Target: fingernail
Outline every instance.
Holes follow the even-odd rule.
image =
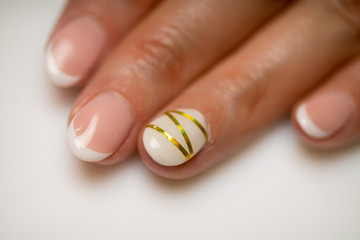
[[[96,20],[89,16],[83,16],[75,19],[63,27],[56,33],[45,54],[45,67],[49,77],[56,85],[63,87],[69,87],[75,84],[85,77],[97,61],[105,47],[107,38],[105,30],[103,28]]]
[[[74,118],[68,128],[68,143],[71,150],[76,157],[84,161],[93,162],[99,161],[107,157],[117,150],[126,137],[134,121],[134,117],[126,100],[121,96],[112,92],[106,92],[99,95],[92,100],[79,111]]]
[[[154,161],[162,165],[169,166],[174,166],[179,165],[191,159],[196,154],[197,154],[206,143],[208,139],[208,128],[202,114],[194,109],[180,109],[167,112],[149,124],[145,129],[143,135],[143,141],[145,149]]]
[[[338,130],[343,127],[344,127],[355,111],[355,105],[352,99],[346,94],[339,92],[326,92],[328,93],[319,94],[315,96],[308,100],[300,106],[297,110],[296,115],[296,119],[299,125],[305,133],[311,137],[316,139],[320,139],[325,138],[334,134]]]

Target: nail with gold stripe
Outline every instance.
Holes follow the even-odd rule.
[[[162,165],[169,166],[174,166],[179,165],[189,160],[197,153],[198,153],[208,140],[208,127],[202,114],[194,109],[177,109],[179,110],[168,111],[147,125],[144,131],[143,138],[144,147],[153,160]]]

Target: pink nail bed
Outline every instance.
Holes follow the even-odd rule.
[[[87,75],[90,70],[96,63],[105,48],[107,36],[105,31],[101,25],[96,20],[89,16],[82,16],[71,21],[61,28],[54,36],[46,52],[46,68],[49,78],[57,85],[63,87],[69,87],[74,85]]]
[[[71,150],[75,156],[84,161],[93,162],[99,161],[106,158],[119,148],[121,144],[125,139],[133,123],[133,114],[126,100],[121,96],[113,92],[106,92],[97,96],[81,109],[76,115],[69,126],[68,131],[68,143]]]
[[[355,105],[353,101],[350,96],[344,93],[340,92],[325,92],[317,95],[311,98],[301,105],[298,109],[296,114],[296,118],[299,125],[305,133],[311,137],[319,139],[328,137],[336,132],[336,131],[345,126],[348,121],[355,111]]]

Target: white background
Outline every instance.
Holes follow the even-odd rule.
[[[137,155],[113,167],[103,167],[77,161],[68,151],[65,140],[67,115],[77,94],[77,90],[58,90],[49,83],[43,73],[43,46],[62,6],[62,2],[55,0],[20,1],[0,0],[0,7],[0,170],[0,240],[23,239],[49,240],[62,239],[194,239],[295,240],[299,239],[314,240],[360,240],[360,148],[358,144],[337,151],[323,152],[308,149],[299,143],[287,119],[263,132],[260,136],[231,158],[198,177],[184,181],[169,181],[156,176],[147,170]]]

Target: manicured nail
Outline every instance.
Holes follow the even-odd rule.
[[[133,123],[134,119],[132,111],[131,111],[127,102],[122,96],[112,92],[106,92],[99,95],[92,100],[79,111],[74,118],[68,128],[68,143],[71,150],[76,157],[84,161],[93,162],[103,160],[117,150],[126,137]]]
[[[299,125],[306,134],[313,138],[320,139],[330,136],[336,132],[336,131],[345,126],[348,121],[355,111],[355,105],[352,99],[347,95],[343,93],[337,92],[326,92],[328,93],[319,94],[315,96],[308,100],[300,106],[297,110],[296,115],[296,119]]]
[[[167,112],[149,124],[145,129],[143,135],[143,142],[146,150],[153,160],[162,165],[169,166],[174,166],[179,165],[191,159],[196,154],[197,154],[206,143],[208,139],[208,128],[202,114],[196,110],[190,109],[179,109],[177,110]]]
[[[55,34],[46,51],[45,56],[45,67],[49,77],[56,85],[63,87],[69,87],[74,85],[87,75],[93,66],[94,66],[101,55],[105,47],[107,38],[106,33],[102,26],[90,16],[82,16],[73,20],[63,27]]]

